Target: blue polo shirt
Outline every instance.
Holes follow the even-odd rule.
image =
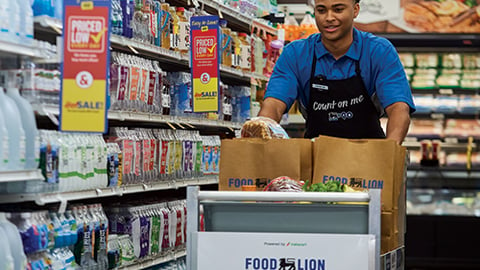
[[[310,79],[312,60],[314,56],[313,51],[315,50],[317,60],[315,76],[322,75],[331,80],[347,79],[355,75],[355,61],[359,60],[362,78],[369,94],[377,108],[383,114],[383,109],[396,102],[406,102],[410,107],[410,111],[414,112],[415,108],[409,84],[402,64],[394,47],[387,39],[354,29],[353,34],[353,42],[346,54],[337,60],[327,51],[321,41],[321,34],[314,34],[305,39],[294,41],[287,45],[277,61],[265,94],[265,98],[272,97],[283,101],[287,106],[287,111],[297,98],[300,102],[301,110],[305,110],[309,103]]]

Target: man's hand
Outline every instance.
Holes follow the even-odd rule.
[[[385,110],[388,116],[387,129],[387,139],[392,139],[396,141],[401,145],[405,138],[410,124],[410,108],[406,103],[402,102],[396,102],[385,108]]]

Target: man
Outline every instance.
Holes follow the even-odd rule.
[[[286,46],[276,65],[269,82],[262,107],[258,116],[268,117],[278,122],[297,98],[302,113],[306,119],[306,130],[305,137],[312,138],[321,135],[349,138],[386,138],[380,124],[379,118],[385,111],[388,117],[386,137],[401,143],[407,134],[410,121],[410,113],[415,110],[409,84],[395,48],[388,40],[354,29],[353,22],[360,12],[359,0],[315,0],[315,20],[320,33],[303,40],[295,41]]]

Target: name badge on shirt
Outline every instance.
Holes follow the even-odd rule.
[[[315,89],[323,91],[324,90],[328,90],[328,86],[326,85],[314,83],[311,84],[312,88],[316,88]]]

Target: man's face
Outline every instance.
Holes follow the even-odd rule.
[[[353,21],[358,15],[360,8],[358,3],[355,3],[355,0],[315,0],[315,18],[317,26],[322,35],[322,39],[335,42],[343,40],[346,37],[351,34],[353,27]]]

